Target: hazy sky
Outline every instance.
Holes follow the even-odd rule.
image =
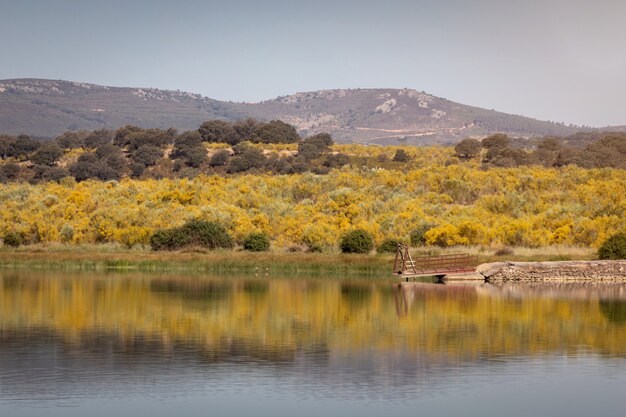
[[[424,0],[333,0],[268,0],[190,1],[128,0],[0,0],[0,79],[36,77],[89,82],[106,85],[181,89],[224,100],[256,101],[301,91],[336,88],[379,87],[413,88],[462,103],[550,120],[595,126],[626,124],[626,0]]]

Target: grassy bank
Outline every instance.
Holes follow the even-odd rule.
[[[206,272],[232,272],[294,275],[292,274],[323,275],[337,274],[384,275],[390,273],[394,254],[349,255],[338,253],[293,253],[276,251],[259,253],[255,253],[232,250],[216,251],[207,251],[202,249],[170,252],[155,252],[139,247],[128,249],[117,245],[107,244],[105,245],[34,245],[12,249],[4,247],[0,250],[0,269],[83,270],[87,271],[98,270],[175,271]],[[553,246],[545,248],[513,248],[511,253],[496,255],[495,250],[478,247],[465,247],[441,249],[432,247],[415,249],[411,252],[416,256],[423,255],[468,252],[479,256],[479,263],[499,261],[543,261],[566,260],[589,260],[597,258],[593,249],[561,246]]]

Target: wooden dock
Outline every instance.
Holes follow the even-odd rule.
[[[393,269],[393,273],[399,276],[410,278],[433,276],[442,277],[451,274],[461,274],[474,272],[478,263],[478,257],[467,253],[423,256],[419,257],[412,257],[410,253],[408,245],[398,244]]]

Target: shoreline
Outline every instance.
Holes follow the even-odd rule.
[[[0,270],[79,271],[224,273],[236,273],[281,276],[291,275],[336,276],[358,275],[394,279],[392,268],[394,254],[360,254],[289,252],[272,251],[266,252],[252,252],[232,250],[209,250],[194,248],[182,251],[153,251],[143,248],[128,249],[117,246],[102,244],[81,246],[55,245],[0,249]],[[445,281],[526,282],[607,281],[626,282],[626,261],[600,261],[591,259],[591,253],[568,252],[566,248],[551,248],[552,252],[539,254],[521,248],[515,249],[519,254],[506,257],[511,260],[501,261],[502,258],[478,248],[464,248],[479,255],[479,265],[474,273],[446,276]],[[440,253],[463,250],[463,248],[422,248],[421,251],[432,251]]]

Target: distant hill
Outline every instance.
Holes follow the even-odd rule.
[[[568,135],[581,130],[580,127],[564,125],[460,104],[422,92],[406,89],[351,89],[327,90],[295,94],[257,103],[236,103],[215,100],[187,92],[140,88],[108,87],[85,83],[37,79],[0,80],[0,132],[12,134],[24,133],[41,137],[52,137],[69,130],[109,128],[114,129],[128,124],[160,128],[174,127],[180,130],[196,129],[202,122],[211,119],[235,120],[247,117],[253,117],[263,120],[279,119],[294,125],[303,133],[330,132],[336,141],[345,143],[412,144],[455,143],[468,136],[482,137],[499,131],[514,136]]]

